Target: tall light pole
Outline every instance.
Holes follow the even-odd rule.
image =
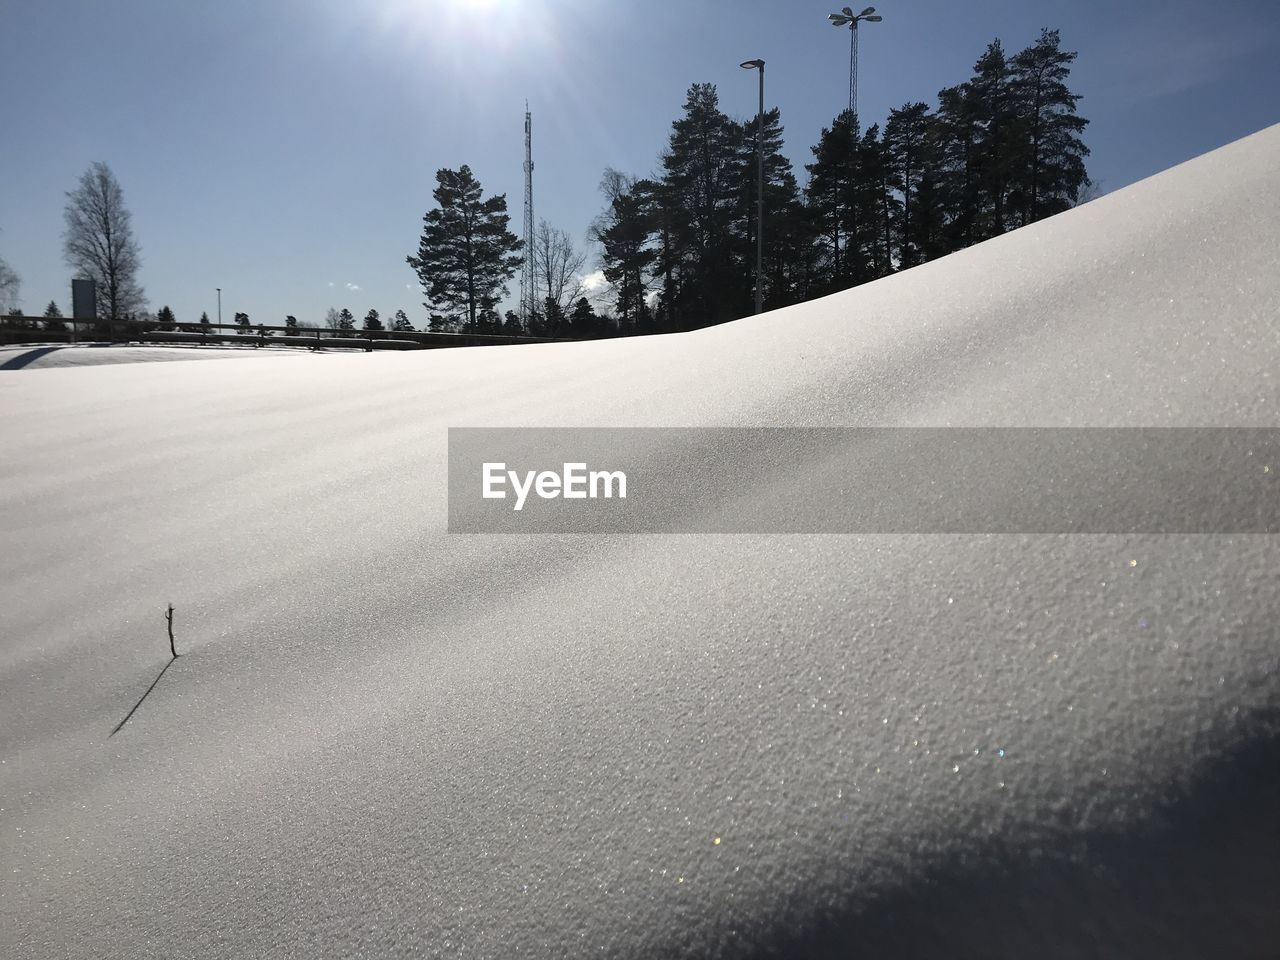
[[[757,234],[755,300],[755,311],[757,315],[763,312],[763,131],[764,109],[764,83],[765,61],[761,59],[753,59],[739,64],[743,69],[757,69],[759,73],[759,100],[756,137],[757,169]]]
[[[855,15],[850,7],[843,7],[841,13],[830,14],[827,19],[836,27],[849,26],[851,31],[849,98],[849,110],[856,114],[858,87],[857,72],[858,26],[860,22],[881,22],[884,18],[875,14],[875,7],[869,7]]]
[[[216,288],[217,294],[217,307],[218,325],[221,326],[221,288]]]
[[[531,114],[526,100],[525,126],[524,195],[524,222],[523,226],[524,254],[521,277],[521,292],[523,317],[528,333],[532,332],[532,324],[538,308],[537,297],[537,266],[535,260],[535,228],[533,198],[533,178],[534,166],[531,143],[532,127]]]

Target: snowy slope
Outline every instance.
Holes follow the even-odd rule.
[[[1280,127],[1276,127],[1050,221],[849,293],[698,333],[638,340],[413,353],[33,370],[0,377],[0,949],[4,957],[703,956],[1268,956],[1280,940],[1280,748],[1280,544],[1274,536],[475,537],[444,534],[446,428],[489,425],[875,425],[1280,426]],[[166,663],[165,603],[175,604],[179,657],[119,734],[108,736]]]

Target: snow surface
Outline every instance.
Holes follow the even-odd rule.
[[[283,356],[316,355],[312,352],[269,347],[259,348],[232,346],[221,347],[211,346],[174,347],[131,344],[92,343],[71,345],[37,344],[12,345],[0,347],[0,372],[76,366],[182,360],[225,359],[242,359],[253,356]]]
[[[692,334],[621,341],[347,356],[320,363],[265,357],[211,364],[127,364],[0,377],[0,949],[4,957],[763,956],[992,957],[1267,956],[1280,940],[1280,669],[1280,540],[1272,536],[678,536],[488,537],[444,534],[446,427],[494,425],[915,425],[1280,426],[1280,127],[1276,127],[1049,221],[849,293]],[[168,660],[163,608],[172,601],[180,654],[122,731],[109,736]]]

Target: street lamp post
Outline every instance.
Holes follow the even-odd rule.
[[[849,98],[849,110],[857,114],[857,72],[858,26],[860,22],[881,22],[883,17],[875,14],[875,7],[867,8],[855,15],[850,7],[843,7],[841,13],[829,14],[827,18],[835,27],[849,26],[851,31]]]
[[[222,317],[221,316],[221,288],[216,288],[217,294],[217,307],[218,325],[221,326]]]
[[[763,140],[764,98],[764,81],[765,61],[761,59],[753,59],[739,64],[743,69],[757,69],[759,73],[759,100],[756,137],[757,169],[757,234],[755,300],[755,311],[757,315],[763,312]]]

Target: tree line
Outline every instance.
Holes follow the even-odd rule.
[[[1067,82],[1076,53],[1061,50],[1059,32],[1045,29],[1035,43],[1010,58],[996,39],[976,61],[971,78],[939,92],[937,106],[915,101],[892,110],[885,123],[862,128],[854,112],[841,111],[812,147],[803,190],[783,150],[783,129],[777,108],[765,114],[763,127],[765,255],[763,282],[766,310],[837,292],[919,264],[1062,211],[1077,203],[1089,179],[1083,162],[1089,151],[1080,137],[1086,125]],[[607,205],[596,226],[605,275],[615,288],[615,314],[624,332],[682,331],[746,315],[753,309],[755,229],[755,121],[735,122],[720,110],[714,85],[696,84],[689,88],[682,116],[675,121],[656,176],[636,180],[609,170],[603,184]]]
[[[912,101],[892,110],[884,123],[863,128],[853,111],[841,111],[812,147],[803,189],[783,149],[783,127],[776,107],[763,116],[765,258],[763,282],[765,307],[773,309],[852,287],[944,255],[1058,213],[1078,203],[1089,182],[1083,133],[1087,123],[1067,82],[1077,54],[1062,50],[1059,31],[1044,29],[1035,43],[1010,57],[995,39],[975,63],[971,78],[939,92],[936,105]],[[743,316],[753,310],[756,215],[756,120],[735,121],[720,109],[715,85],[694,83],[672,128],[656,173],[642,179],[607,169],[601,184],[605,206],[590,230],[610,292],[610,315],[598,316],[579,288],[566,300],[563,285],[542,281],[566,255],[543,248],[555,232],[542,223],[532,256],[540,291],[549,294],[533,317],[498,316],[497,305],[522,261],[522,241],[510,232],[505,195],[486,197],[468,166],[437,171],[436,208],[426,213],[419,250],[406,259],[421,280],[432,329],[493,330],[575,336],[683,331]]]
[[[967,80],[939,91],[935,105],[912,101],[890,111],[884,123],[863,128],[853,111],[840,112],[812,145],[803,188],[783,150],[783,128],[777,107],[765,114],[758,135],[763,157],[765,246],[763,293],[766,310],[786,306],[886,276],[1058,213],[1080,202],[1089,183],[1083,134],[1087,123],[1068,84],[1076,53],[1062,50],[1058,31],[1044,29],[1034,44],[1009,57],[998,39],[987,46]],[[587,256],[565,232],[541,221],[531,251],[511,231],[505,195],[486,196],[469,166],[436,171],[435,206],[425,214],[418,249],[405,258],[422,286],[429,330],[584,338],[689,330],[746,315],[752,311],[755,287],[757,120],[734,120],[721,110],[714,84],[692,84],[652,176],[636,178],[609,168],[600,182],[605,207],[589,228],[607,288],[599,311],[583,283]],[[78,275],[96,280],[100,304],[108,317],[139,320],[158,329],[197,330],[210,324],[179,325],[168,305],[151,315],[137,279],[141,258],[119,184],[105,163],[94,163],[67,197],[63,256]],[[529,258],[541,300],[530,316],[498,311],[511,279]],[[403,309],[386,319],[373,308],[364,315],[361,330],[415,330]],[[0,260],[0,304],[16,315],[18,277]],[[357,328],[354,313],[330,308],[323,324],[339,334]],[[239,311],[233,321],[245,333],[269,333]],[[45,323],[58,330],[60,310],[50,302]],[[301,326],[289,315],[285,328]]]

